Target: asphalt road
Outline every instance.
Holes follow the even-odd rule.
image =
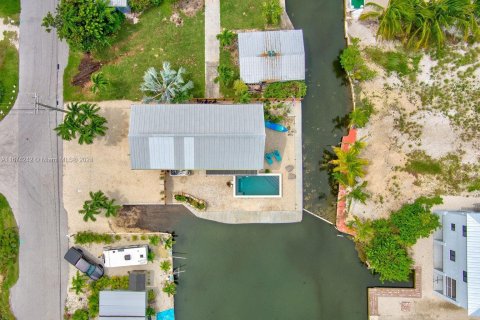
[[[62,106],[62,72],[67,60],[67,46],[59,43],[54,33],[47,34],[41,26],[42,17],[49,11],[54,11],[57,0],[22,0],[20,32],[20,74],[19,95],[13,110],[0,124],[0,192],[6,196],[13,209],[20,231],[20,278],[11,293],[11,303],[14,313],[19,320],[34,319],[50,320],[63,319],[63,304],[66,296],[67,282],[67,266],[62,257],[67,249],[67,223],[61,195],[61,161],[62,153],[61,144],[53,130],[61,116],[55,112],[42,110],[34,112],[34,93],[42,103],[54,105],[58,102]]]

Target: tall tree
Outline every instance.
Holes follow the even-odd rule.
[[[65,39],[69,45],[73,48],[88,52],[94,49],[105,46],[109,44],[109,37],[118,31],[124,19],[124,15],[109,5],[109,1],[105,0],[63,0],[58,4],[54,15],[50,11],[44,18],[42,24],[48,32],[55,28],[60,39]]]

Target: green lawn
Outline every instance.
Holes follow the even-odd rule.
[[[154,8],[140,16],[140,21],[136,26],[127,22],[112,42],[112,46],[92,55],[103,63],[101,70],[110,82],[108,89],[95,95],[89,89],[71,85],[71,79],[76,73],[83,54],[76,52],[70,52],[69,62],[64,75],[64,97],[66,101],[93,101],[127,99],[132,100],[139,100],[143,97],[139,88],[146,70],[150,67],[160,69],[164,61],[170,61],[174,68],[185,67],[187,71],[187,80],[192,80],[195,86],[193,93],[194,97],[204,97],[205,88],[204,25],[204,15],[201,11],[194,17],[190,18],[182,15],[184,25],[178,27],[168,20],[172,14],[172,5],[170,1],[166,1],[159,7]]]
[[[20,8],[20,0],[0,0],[0,17],[4,17],[2,18],[9,17],[17,22],[19,18]]]
[[[8,38],[6,38],[0,42],[0,87],[3,87],[4,94],[2,98],[0,93],[0,121],[5,117],[12,107],[16,99],[18,90],[19,68],[19,61],[18,52],[14,46],[13,46]]]
[[[221,27],[232,30],[249,29],[259,29],[263,30],[265,28],[264,21],[262,14],[262,1],[256,0],[221,0]]]
[[[13,260],[8,259],[7,262],[0,260],[0,273],[3,279],[1,283],[0,298],[0,319],[11,320],[15,319],[10,309],[9,298],[10,293],[9,290],[16,282],[18,278],[18,254],[17,258]],[[5,229],[12,228],[17,229],[17,225],[12,211],[7,201],[4,196],[0,194],[0,239]]]

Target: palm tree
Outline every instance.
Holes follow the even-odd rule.
[[[163,62],[163,69],[159,72],[153,67],[147,70],[144,76],[144,81],[141,85],[140,90],[145,93],[144,101],[148,103],[153,101],[158,102],[165,102],[169,103],[174,102],[181,102],[187,100],[189,95],[189,91],[194,88],[192,80],[185,83],[183,76],[186,71],[182,66],[176,71],[172,69],[169,62]]]
[[[368,220],[362,221],[359,217],[355,216],[354,215],[354,220],[349,223],[349,226],[353,228],[355,231],[355,242],[369,243],[372,238],[374,237],[375,229],[372,224],[370,220],[366,219]]]
[[[175,239],[174,241],[173,236],[169,235],[171,236],[168,236],[168,238],[164,240],[164,248],[167,249],[172,249],[174,244],[175,244]]]
[[[84,215],[83,218],[84,221],[87,222],[90,220],[94,222],[96,221],[96,219],[95,215],[101,214],[100,213],[99,209],[94,207],[86,201],[83,205],[83,207],[80,211],[79,209],[79,213]]]
[[[78,133],[79,137],[78,143],[82,144],[92,144],[94,139],[98,136],[103,136],[106,134],[107,126],[106,127],[107,120],[103,117],[99,115],[100,108],[94,104],[74,102],[68,105],[66,111],[58,109],[57,110],[62,111],[66,113],[63,123],[62,123],[54,129],[61,138],[68,141],[76,138]]]
[[[111,199],[111,200],[106,201],[104,205],[105,213],[105,215],[107,218],[112,216],[115,217],[116,217],[119,211],[122,207],[123,206],[115,204],[115,199]]]
[[[75,276],[72,279],[72,288],[75,292],[76,295],[79,295],[80,293],[84,293],[84,290],[83,290],[86,284],[86,278],[81,274],[77,271]]]
[[[168,296],[175,295],[176,293],[176,284],[174,282],[170,281],[166,281],[164,286],[162,290],[163,292],[167,293]]]
[[[344,175],[344,182],[346,182],[346,186],[352,187],[356,184],[356,180],[359,176],[360,178],[365,176],[364,166],[368,165],[368,161],[365,159],[359,158],[360,151],[364,148],[365,144],[361,141],[357,141],[349,147],[348,150],[344,150],[340,147],[334,147],[333,150],[337,157],[329,162],[334,165],[333,172],[337,172]]]
[[[97,208],[104,208],[108,200],[108,197],[100,190],[96,192],[89,192],[90,197],[91,199],[86,201],[86,203],[88,203],[92,205],[92,207]]]
[[[217,34],[216,38],[219,40],[220,44],[221,47],[225,49],[225,47],[230,46],[233,42],[235,38],[236,34],[233,32],[229,30],[224,28],[221,33]]]
[[[373,9],[361,15],[360,19],[366,19],[377,18],[379,21],[379,27],[377,35],[385,39],[391,39],[400,38],[407,47],[419,48],[426,47],[433,45],[439,48],[443,46],[449,33],[453,36],[457,36],[458,32],[465,41],[469,38],[478,39],[479,35],[478,14],[479,7],[477,0],[474,4],[469,0],[391,0],[386,8],[372,2],[365,4]]]
[[[166,261],[163,261],[160,265],[161,270],[165,272],[166,272],[170,271],[171,267],[171,262],[168,260],[164,260]]]
[[[93,84],[91,88],[91,90],[94,94],[95,93],[105,90],[108,85],[109,85],[109,81],[107,80],[102,72],[97,72],[99,73],[93,74],[91,76],[91,80]]]

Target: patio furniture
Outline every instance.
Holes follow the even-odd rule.
[[[285,168],[287,172],[291,172],[294,168],[294,166],[292,165],[287,165]]]
[[[273,165],[273,161],[272,154],[270,153],[266,153],[265,155],[265,159],[266,161],[269,165]]]
[[[296,175],[293,173],[289,173],[288,175],[288,179],[292,180],[290,179],[296,179]]]
[[[282,158],[280,152],[278,150],[274,150],[273,152],[274,158],[275,156],[276,161],[281,162],[282,160]]]

